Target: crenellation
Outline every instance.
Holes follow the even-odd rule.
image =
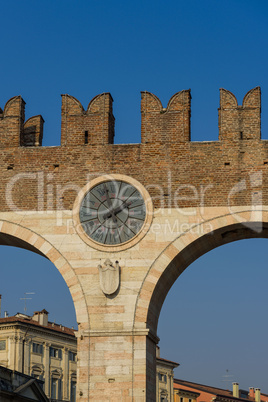
[[[0,125],[0,148],[9,148],[16,147],[20,146],[20,141],[21,135],[23,131],[23,125],[25,117],[25,102],[21,96],[15,96],[8,101],[5,106],[2,114],[1,112]]]
[[[30,118],[24,123],[22,136],[21,137],[21,146],[42,146],[44,120],[41,115],[37,115],[39,116],[34,116]]]
[[[261,91],[260,87],[256,87],[248,92],[245,96],[243,100],[242,106],[243,110],[243,139],[248,140],[261,140]]]
[[[114,119],[112,106],[113,100],[109,93],[102,93],[104,94],[98,95],[91,100],[86,111],[77,99],[69,95],[62,95],[62,106],[61,145],[65,146],[92,145],[101,144],[99,145],[113,144],[114,134]]]
[[[173,95],[168,103],[167,108],[163,108],[160,100],[155,95],[148,92],[141,92],[141,142],[146,144],[149,143],[153,143],[158,141],[170,143],[190,141],[190,127],[191,105],[191,97],[190,90],[184,90]]]
[[[41,115],[36,116],[29,118],[25,123],[25,102],[21,96],[15,96],[6,103],[4,110],[0,109],[0,148],[9,148],[33,146],[38,146],[42,145],[43,131],[43,127],[44,121]]]
[[[220,130],[220,141],[190,142],[190,90],[177,92],[169,101],[165,110],[159,99],[151,93],[143,92],[141,101],[142,119],[142,144],[112,144],[114,121],[112,113],[112,96],[107,93],[95,96],[84,111],[80,101],[69,95],[62,95],[62,145],[54,147],[42,147],[43,126],[44,121],[41,115],[32,117],[24,123],[24,102],[21,97],[15,97],[8,101],[0,121],[0,169],[1,173],[0,190],[1,210],[9,210],[10,198],[17,208],[24,210],[34,210],[38,208],[38,203],[47,210],[71,210],[79,188],[83,187],[89,179],[107,173],[119,173],[124,172],[142,183],[149,191],[155,207],[169,207],[177,204],[181,207],[195,207],[200,201],[191,188],[199,188],[201,182],[203,187],[213,185],[206,194],[205,201],[206,205],[225,205],[229,191],[238,180],[247,179],[251,172],[258,171],[263,174],[263,180],[267,181],[268,151],[268,141],[260,141],[260,111],[261,107],[260,88],[258,87],[246,93],[242,106],[238,106],[235,96],[231,92],[221,89],[221,99],[219,112]],[[247,205],[251,199],[250,187],[233,197],[232,202]],[[44,191],[43,198],[37,202],[37,195],[42,187]],[[6,193],[8,183],[13,183],[12,192]],[[268,190],[263,192],[263,201],[268,200]],[[85,132],[87,132],[87,144],[85,144]]]
[[[239,106],[236,97],[231,92],[224,89],[220,89],[220,107],[218,110],[219,132],[219,140],[231,142],[245,140],[261,140],[261,121],[260,117],[261,113],[261,92],[260,87],[256,87],[248,92],[245,96],[243,100],[242,106]]]
[[[113,99],[109,93],[104,93],[94,97],[90,102],[86,110],[76,98],[67,94],[62,96],[61,146],[72,147],[83,146],[100,146],[113,145],[114,139],[114,129],[115,119],[113,115]],[[163,108],[162,103],[156,95],[146,91],[141,93],[141,144],[146,145],[152,144],[157,147],[163,144],[167,146],[191,141],[190,119],[191,115],[191,95],[190,90],[182,90],[171,97],[166,108]],[[261,140],[261,122],[260,118],[261,108],[261,91],[259,86],[249,91],[244,97],[242,106],[238,105],[236,97],[228,90],[220,89],[220,106],[218,110],[219,124],[219,141],[232,142],[244,140]],[[25,103],[21,96],[17,96],[10,99],[6,104],[4,110],[0,109],[0,148],[10,148],[20,146],[42,146],[44,120],[41,115],[32,117],[24,123],[25,111]]]

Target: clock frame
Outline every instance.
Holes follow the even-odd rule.
[[[131,247],[142,239],[147,232],[151,224],[153,216],[153,206],[151,198],[146,189],[136,180],[128,176],[117,174],[105,175],[92,180],[82,188],[75,201],[73,211],[73,219],[76,230],[80,237],[89,245],[99,250],[108,251],[119,251]]]

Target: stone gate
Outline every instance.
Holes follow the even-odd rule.
[[[21,247],[43,255],[54,263],[69,287],[75,306],[78,324],[78,370],[77,401],[155,401],[155,359],[157,339],[157,324],[162,304],[170,288],[185,268],[201,255],[218,246],[233,241],[250,237],[268,237],[267,179],[268,159],[268,142],[261,140],[261,93],[259,86],[246,93],[242,106],[238,105],[235,96],[227,90],[220,89],[219,126],[219,140],[214,142],[191,142],[190,135],[191,95],[188,89],[174,94],[165,109],[156,96],[148,92],[141,92],[141,144],[114,145],[114,120],[111,95],[107,93],[95,96],[85,111],[78,100],[68,95],[62,95],[61,147],[42,147],[43,116],[34,116],[25,122],[24,115],[25,101],[19,96],[10,99],[0,113],[0,195],[1,199],[0,228],[0,244]]]

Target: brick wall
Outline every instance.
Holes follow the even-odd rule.
[[[232,195],[231,200],[232,205],[246,205],[251,203],[252,195],[252,173],[262,172],[262,202],[267,203],[268,142],[260,139],[261,92],[259,86],[248,92],[244,98],[242,106],[238,106],[235,96],[231,92],[220,89],[219,128],[219,140],[214,142],[190,142],[190,108],[191,96],[189,90],[178,92],[170,100],[165,110],[160,101],[154,94],[142,91],[141,108],[142,119],[141,130],[141,144],[121,145],[113,145],[114,129],[114,117],[112,111],[112,96],[108,93],[95,96],[85,111],[79,101],[68,95],[62,95],[62,116],[61,147],[42,147],[43,127],[43,120],[41,116],[36,116],[24,122],[24,100],[19,96],[10,99],[0,113],[0,193],[1,211],[10,210],[10,201],[19,208],[27,210],[40,209],[71,209],[79,187],[85,185],[89,178],[106,173],[120,173],[131,176],[145,185],[152,197],[155,206],[170,207],[176,205],[182,207],[200,205],[201,197],[207,206],[227,206],[229,193],[236,183],[245,179],[246,185]]]

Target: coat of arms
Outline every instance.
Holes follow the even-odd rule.
[[[112,262],[109,260],[111,259],[106,259],[105,263],[104,261],[104,266],[100,265],[98,265],[99,272],[100,284],[101,289],[105,295],[112,295],[118,290],[120,282],[120,270],[119,263],[117,260],[113,266]]]

